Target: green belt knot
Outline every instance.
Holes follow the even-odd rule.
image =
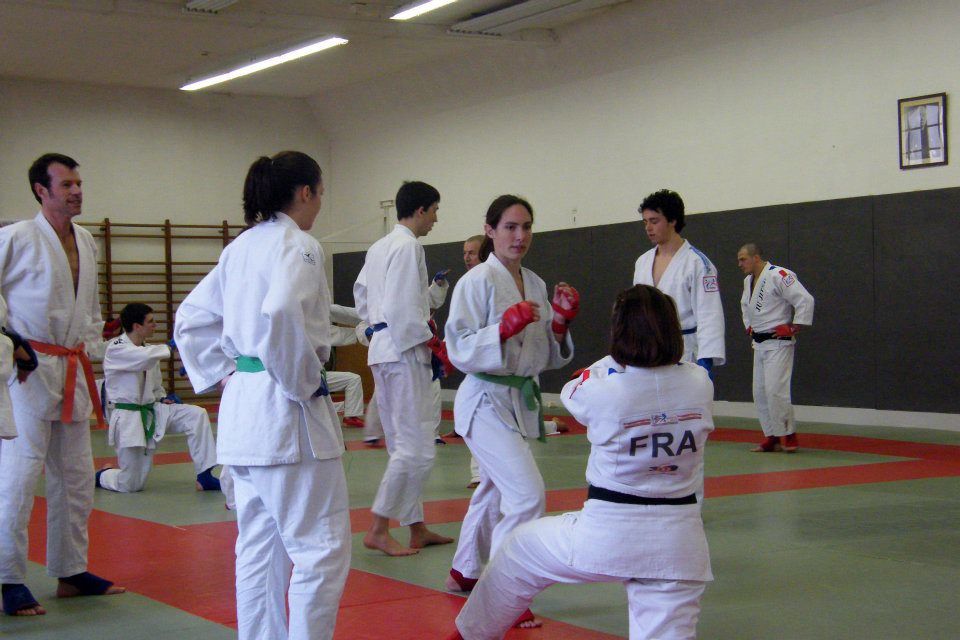
[[[527,409],[532,410],[536,409],[538,413],[539,441],[546,442],[546,431],[544,423],[543,406],[540,388],[535,379],[530,376],[508,375],[496,375],[484,373],[474,373],[473,375],[481,380],[518,389],[525,402]]]
[[[147,444],[153,437],[156,430],[156,420],[154,407],[152,403],[148,404],[124,403],[114,403],[114,408],[129,411],[137,411],[140,413],[145,437]]]

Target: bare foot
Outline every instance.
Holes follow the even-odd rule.
[[[381,551],[387,555],[393,557],[398,557],[414,555],[419,553],[418,549],[405,547],[395,539],[388,533],[384,534],[374,534],[369,532],[364,536],[363,545],[367,548]]]
[[[543,624],[541,619],[535,617],[531,610],[527,609],[520,615],[514,624],[514,628],[525,629],[540,628]]]
[[[453,538],[444,536],[429,530],[425,526],[420,528],[411,528],[410,543],[410,548],[415,549],[420,549],[428,546],[448,544],[455,542]]]
[[[543,623],[541,619],[536,617],[520,622],[516,623],[513,628],[526,629],[530,629],[542,627]]]

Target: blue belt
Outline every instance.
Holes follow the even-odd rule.
[[[365,329],[364,333],[367,339],[371,339],[374,333],[382,330],[388,327],[387,323],[384,322],[369,326]]]
[[[695,327],[688,329],[682,329],[681,333],[683,334],[681,335],[688,335],[693,334],[697,332],[697,328],[695,325]]]

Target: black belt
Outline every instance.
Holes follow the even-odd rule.
[[[778,336],[772,332],[761,333],[757,332],[752,332],[751,336],[754,342],[758,343],[762,343],[768,340],[792,340],[792,336]]]
[[[696,494],[692,494],[679,498],[653,498],[637,496],[623,493],[599,487],[592,485],[588,485],[588,499],[595,499],[615,503],[624,504],[647,505],[676,505],[697,504]]]
[[[694,334],[698,331],[696,326],[693,327],[688,329],[682,329],[682,332],[681,330],[682,335],[689,335]]]

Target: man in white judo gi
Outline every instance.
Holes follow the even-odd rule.
[[[684,202],[676,192],[663,189],[647,196],[639,208],[647,235],[654,247],[639,257],[636,262],[633,283],[654,286],[673,298],[677,307],[685,344],[683,361],[695,362],[708,370],[712,377],[712,368],[725,363],[724,318],[720,297],[718,273],[712,262],[679,234],[685,226]]]
[[[755,243],[748,243],[739,250],[737,257],[738,266],[745,275],[741,304],[744,327],[751,337],[754,354],[753,381],[753,396],[765,438],[753,451],[758,452],[771,452],[781,450],[791,453],[799,448],[791,399],[791,380],[797,334],[803,326],[813,325],[814,299],[791,270],[771,264],[764,259],[760,248]]]
[[[344,427],[364,428],[365,424],[363,417],[364,413],[363,390],[361,377],[355,373],[347,371],[326,371],[327,389],[332,393],[344,392],[343,417],[342,423]],[[335,304],[331,304],[330,319],[330,335],[332,347],[346,346],[358,343],[355,328],[359,322],[359,317],[354,308]]]
[[[208,414],[202,407],[177,403],[168,396],[162,385],[160,362],[170,357],[172,348],[165,344],[147,345],[145,341],[154,334],[155,326],[152,307],[141,303],[125,305],[120,314],[124,334],[110,342],[104,355],[105,396],[110,410],[108,443],[116,448],[120,468],[103,468],[95,474],[95,486],[118,492],[137,492],[144,488],[157,444],[168,433],[184,433],[195,468],[197,490],[221,490],[220,480],[211,474],[216,462],[215,443]]]
[[[392,556],[409,555],[428,545],[451,543],[452,539],[430,531],[423,522],[422,488],[432,468],[435,458],[431,353],[427,345],[434,337],[429,326],[430,304],[424,251],[417,239],[428,234],[436,222],[440,196],[435,188],[423,182],[406,182],[399,190],[396,197],[398,223],[392,232],[371,246],[354,287],[354,298],[359,316],[372,330],[368,358],[376,384],[376,396],[390,459],[372,507],[373,522],[364,539],[364,545]],[[406,548],[390,535],[388,526],[390,517],[410,528],[410,543]]]
[[[28,174],[31,190],[42,207],[36,217],[0,229],[0,293],[10,307],[6,325],[28,340],[38,354],[39,366],[23,383],[9,387],[19,437],[0,442],[0,572],[4,611],[9,615],[41,615],[45,612],[24,584],[27,565],[27,528],[34,500],[34,490],[42,471],[46,477],[47,526],[47,573],[58,580],[57,597],[120,594],[124,589],[86,571],[88,539],[87,522],[93,503],[94,484],[89,480],[93,465],[88,417],[93,410],[101,415],[88,355],[100,356],[103,352],[102,323],[97,290],[96,243],[89,232],[71,222],[82,211],[82,190],[77,161],[60,154],[44,154],[33,163]]]

